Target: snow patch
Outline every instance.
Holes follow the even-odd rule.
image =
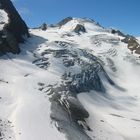
[[[7,25],[9,19],[8,17],[8,14],[3,10],[0,9],[0,30],[2,30],[6,23]]]

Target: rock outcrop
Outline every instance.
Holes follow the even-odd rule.
[[[123,33],[119,30],[112,29],[109,31],[113,34],[116,34],[120,36],[125,37],[125,34]]]
[[[2,53],[11,52],[15,54],[19,53],[20,51],[18,44],[24,42],[25,38],[29,37],[29,35],[28,28],[26,24],[22,19],[19,14],[10,0],[1,0],[0,3],[0,10],[2,10],[6,12],[8,16],[8,23],[5,24],[3,28],[2,30],[1,28],[0,35],[0,52]]]
[[[46,23],[43,23],[40,28],[44,31],[48,30],[46,29],[48,28]]]
[[[128,50],[129,48],[132,52],[133,54],[133,52],[137,54],[140,54],[140,45],[135,37],[127,35],[122,41],[123,42],[128,44]]]
[[[127,46],[130,51],[132,51],[132,53],[140,54],[140,44],[139,44],[137,39],[133,36],[131,35],[127,35],[118,30],[113,29],[112,28],[110,32],[113,34],[116,34],[122,37],[124,37],[124,39],[120,40],[123,42],[129,45],[127,45]]]
[[[77,24],[74,30],[74,32],[78,33],[79,34],[81,33],[79,32],[85,33],[86,31],[85,27],[83,25],[79,24]]]

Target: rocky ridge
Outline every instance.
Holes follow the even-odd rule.
[[[19,48],[18,44],[24,42],[25,38],[29,37],[28,27],[22,19],[17,11],[10,0],[1,0],[0,3],[0,10],[5,11],[7,13],[8,19],[8,23],[4,23],[2,20],[0,24],[2,24],[4,25],[0,32],[0,52],[3,53],[10,52],[14,53],[18,53],[20,52],[20,48]]]

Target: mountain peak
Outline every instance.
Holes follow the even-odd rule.
[[[86,23],[86,22],[95,24],[96,25],[101,27],[101,25],[97,22],[94,20],[90,18],[85,17],[81,18],[75,17],[67,17],[65,18],[58,23],[59,26],[62,26],[73,20],[74,21],[80,24],[82,24]]]
[[[91,19],[87,18],[82,18],[72,17],[68,17],[64,19],[57,24],[57,26],[58,26],[60,27],[62,31],[71,32],[71,31],[75,31],[75,27],[77,31],[78,27],[80,30],[79,26],[84,29],[84,33],[86,30],[86,32],[95,31],[102,31],[103,33],[104,29],[99,23],[98,23]]]

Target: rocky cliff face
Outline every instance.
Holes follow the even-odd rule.
[[[128,49],[130,49],[132,53],[135,53],[139,55],[140,53],[140,45],[138,41],[135,37],[127,35],[122,41],[125,43],[129,44],[128,45],[128,47],[127,45]]]
[[[1,13],[0,11],[0,16],[4,18],[1,18],[0,24],[4,26],[0,29],[0,52],[3,53],[10,52],[15,53],[19,53],[20,51],[19,47],[18,46],[19,43],[24,42],[24,39],[28,37],[29,37],[28,29],[26,24],[25,23],[22,19],[17,11],[10,0],[1,0],[0,3],[0,7]],[[4,21],[5,17],[6,15],[7,17],[7,22]],[[5,14],[5,15],[3,14],[4,12]]]
[[[130,53],[134,53],[138,55],[140,54],[140,45],[138,39],[131,35],[126,35],[120,31],[119,30],[111,29],[111,33],[114,34],[118,35],[124,38],[121,40],[121,41],[127,44],[128,49],[132,52]]]

